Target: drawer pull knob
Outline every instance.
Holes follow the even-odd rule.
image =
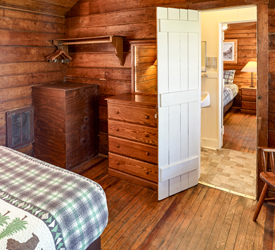
[[[119,111],[116,111],[116,114],[119,114]]]
[[[119,162],[116,162],[116,165],[119,165]]]
[[[117,145],[115,146],[118,148],[121,146]]]
[[[119,131],[119,128],[117,128],[116,131]]]
[[[149,137],[148,133],[147,135],[146,133],[145,137]]]
[[[260,96],[258,96],[258,99],[262,99],[262,97]]]
[[[145,119],[149,119],[149,116],[147,115],[145,115]]]
[[[149,156],[151,154],[148,152],[146,152],[146,155]]]

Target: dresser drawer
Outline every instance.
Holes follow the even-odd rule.
[[[256,102],[256,95],[254,96],[247,96],[243,95],[242,97],[242,101],[255,102]]]
[[[137,142],[135,142],[124,139],[109,136],[109,151],[115,153],[127,156],[148,162],[156,164],[158,163],[158,150],[156,146],[153,146]]]
[[[243,95],[250,96],[255,96],[256,98],[256,89],[252,88],[251,89],[249,88],[242,88],[242,97]]]
[[[148,163],[137,160],[123,156],[119,155],[109,152],[109,168],[110,168],[121,171],[122,172],[130,174],[134,176],[140,177],[147,180],[152,181],[157,183],[158,181],[158,166],[153,164]]]
[[[155,118],[156,110],[153,108],[134,107],[128,106],[124,106],[113,104],[109,104],[108,107],[108,119],[118,120],[123,121],[130,122],[142,125],[157,127],[157,118]]]
[[[242,109],[256,110],[256,102],[248,102],[242,101]]]
[[[110,135],[128,139],[140,142],[149,144],[157,146],[158,142],[158,129],[156,128],[149,127],[123,122],[116,121],[112,120],[108,120],[108,134]]]

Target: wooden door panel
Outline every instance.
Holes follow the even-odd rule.
[[[198,11],[160,8],[157,8],[157,13],[158,25],[157,29],[158,49],[158,96],[159,120],[158,124],[159,140],[159,200],[195,185],[198,183],[198,178],[200,159],[200,17]]]

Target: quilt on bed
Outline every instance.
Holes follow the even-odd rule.
[[[108,218],[108,211],[105,193],[99,184],[79,175],[73,173],[30,157],[8,148],[0,146],[0,249],[16,250],[22,249],[35,250],[33,249],[46,250],[76,250],[85,249],[95,240],[101,235],[107,224]]]
[[[223,98],[224,96],[223,100],[223,104],[224,106],[230,102],[230,101],[234,99],[234,98],[238,93],[238,86],[235,84],[225,84],[224,87]]]

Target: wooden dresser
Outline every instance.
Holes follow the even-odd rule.
[[[242,95],[241,106],[241,110],[242,112],[251,113],[255,113],[256,115],[256,94],[257,90],[254,86],[254,88],[250,87],[242,87]]]
[[[128,93],[115,96],[106,99],[108,103],[108,127],[109,149],[109,163],[108,174],[125,179],[136,184],[155,190],[157,190],[158,178],[158,146],[158,133],[156,111],[157,97],[153,95],[140,95]]]
[[[71,169],[90,159],[98,153],[98,85],[93,85],[77,83],[72,83],[60,82],[62,83],[42,85],[33,87],[32,93],[34,110],[34,157],[66,169]]]

